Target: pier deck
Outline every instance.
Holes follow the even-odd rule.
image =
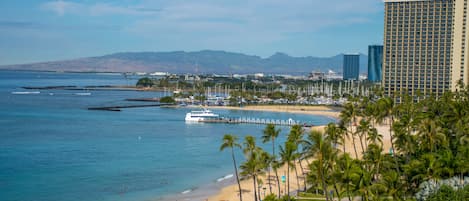
[[[207,119],[199,121],[201,123],[217,123],[238,124],[271,124],[283,126],[304,125],[302,126],[310,127],[314,125],[303,123],[303,122],[292,120],[294,119],[282,120],[269,119],[251,118],[247,117],[241,118],[236,118],[222,117],[224,118],[212,119]]]
[[[121,109],[130,108],[134,108],[151,107],[158,107],[172,105],[174,104],[157,103],[159,104],[153,104],[135,105],[128,105],[114,106],[96,107],[89,107],[88,110],[94,110],[111,111],[121,111]]]

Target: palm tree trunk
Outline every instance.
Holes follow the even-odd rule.
[[[389,131],[391,147],[393,152],[393,156],[395,163],[397,172],[400,177],[401,175],[398,162],[397,160],[395,147],[394,146],[392,130],[393,122],[394,120],[392,115],[391,114],[390,120],[390,124]]]
[[[346,136],[343,136],[343,143],[342,141],[343,145],[343,154],[347,153],[346,152]],[[348,132],[347,130],[346,132]]]
[[[323,190],[324,193],[326,198],[326,201],[329,201],[329,197],[327,189],[326,180],[325,182],[324,170],[323,172],[321,165],[322,167],[322,161],[319,166],[320,166],[320,174],[322,182]]]
[[[362,156],[365,151],[365,147],[363,141],[363,136],[361,135],[359,135],[360,143],[362,151],[361,154],[362,152]]]
[[[272,141],[272,154],[273,160],[276,160],[275,155],[275,139],[273,136]],[[270,168],[269,170],[269,177],[267,181],[269,182],[269,189],[271,195],[272,193],[272,188],[270,180]],[[271,169],[272,167],[272,162],[271,164]]]
[[[334,185],[333,185],[337,195],[338,200],[341,201],[342,199],[341,195],[337,186],[336,182],[334,182]]]
[[[368,149],[368,139],[367,141],[368,137],[368,132],[365,132],[364,137],[365,135],[365,141],[364,139],[366,149]]]
[[[254,192],[254,197],[255,199],[253,200],[257,201],[257,188],[256,181],[256,177],[254,174],[253,178]]]
[[[290,171],[289,173],[290,167],[288,160],[287,162],[287,175],[286,173],[287,179],[287,191],[288,201],[290,201],[290,193],[289,195],[290,191],[290,175],[289,177],[290,173],[289,175]]]
[[[353,118],[353,123],[351,128],[352,134],[351,132],[353,147],[354,145],[354,150],[356,157],[357,160],[358,158],[358,154],[355,141],[355,135],[357,130],[356,128],[357,124],[356,126],[356,120],[354,116]],[[355,126],[355,133],[353,130],[353,126]]]
[[[304,191],[306,191],[306,185],[307,187],[306,179],[305,175],[306,175],[304,172],[302,164],[302,160],[300,158],[299,162],[301,170],[303,176],[304,186]]]
[[[299,181],[298,173],[296,165],[295,166],[295,173],[297,181],[297,194],[298,194],[300,186]]]
[[[355,141],[355,137],[352,133],[352,137],[351,135],[352,139],[352,141],[353,145],[356,158],[357,159],[359,159],[356,145]]]
[[[351,201],[352,201],[351,195],[350,194],[348,184],[347,186],[347,190],[348,200]]]
[[[278,193],[278,198],[280,198],[281,192],[280,180],[279,179],[278,172],[279,171],[275,170],[275,174],[277,179]]]
[[[241,187],[239,178],[238,173],[236,162],[234,154],[234,152],[233,147],[231,150],[232,154],[232,158],[234,163],[235,172],[238,185],[239,191],[239,197],[240,201],[242,201],[242,189]]]
[[[270,172],[271,174],[270,168],[269,168],[267,180],[266,181],[268,182],[270,194],[272,194],[272,189],[270,179],[271,181],[271,176]]]

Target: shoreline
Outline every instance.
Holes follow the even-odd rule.
[[[293,106],[285,105],[261,105],[257,106],[234,107],[228,106],[212,106],[206,107],[212,109],[238,110],[253,111],[281,112],[314,115],[327,116],[335,119],[339,118],[340,111],[339,108],[324,106],[299,106],[291,105]],[[188,196],[188,200],[215,201],[235,201],[239,199],[238,186],[235,178],[232,178],[232,183],[225,186],[219,186],[218,192],[210,194],[207,191],[208,196],[205,200],[203,197],[195,197]],[[253,201],[254,199],[252,178],[251,178],[240,181],[243,192],[243,200],[248,201]],[[387,125],[375,125],[376,129],[383,135],[383,152],[387,152],[390,147],[390,140],[389,129]],[[304,177],[299,177],[298,182],[296,176],[295,171],[292,171],[288,174],[290,178],[290,191],[293,192],[304,188]],[[355,151],[352,138],[347,138],[345,144],[345,151],[350,154],[350,156],[355,157]],[[302,165],[304,171],[307,172],[307,166],[308,162],[303,161],[301,165],[297,161],[295,165],[299,170]],[[282,175],[286,175],[286,165],[284,165],[278,169],[279,178]],[[267,184],[262,187],[267,187],[267,190],[260,191],[262,199],[266,195],[270,194],[270,190]],[[325,125],[318,126],[314,126],[309,129],[313,130],[319,130],[323,131],[325,129]],[[281,188],[281,195],[285,195],[284,184],[280,182]],[[277,195],[278,189],[276,186],[272,185],[272,192]],[[258,177],[265,182],[268,175],[268,171],[264,176]],[[361,147],[357,145],[356,148],[360,156],[362,152]],[[297,171],[299,176],[302,172],[302,171]],[[271,176],[275,174],[271,171]],[[276,180],[271,182],[276,183]],[[356,138],[355,140],[360,140]]]
[[[238,191],[238,187],[235,176],[220,182],[216,180],[200,185],[191,189],[185,189],[180,192],[162,196],[158,201],[198,201],[196,200],[205,201],[234,201],[239,199]],[[212,109],[229,110],[257,111],[262,112],[274,112],[289,113],[324,116],[335,119],[337,119],[340,112],[340,108],[325,106],[313,106],[291,105],[251,105],[243,107],[223,106],[207,106],[206,108]],[[302,171],[298,162],[296,164],[299,176],[299,189],[298,186],[295,171],[290,171],[289,175],[290,179],[290,191],[293,192],[303,188],[304,186]],[[243,200],[248,201],[253,201],[253,183],[252,178],[241,180],[243,192]],[[286,164],[278,170],[279,177],[286,174]],[[276,180],[271,182],[276,184],[272,186],[272,192],[277,194],[278,190]],[[324,129],[325,125],[317,125],[310,128],[311,129],[319,130]],[[280,182],[282,195],[286,192],[284,183]],[[267,183],[268,172],[263,176],[258,177]],[[270,194],[270,190],[267,184],[263,184],[266,188],[265,195]],[[307,165],[307,161],[302,161],[303,171]],[[261,197],[264,198],[264,192],[261,188]],[[234,174],[234,169],[227,174],[227,175]],[[271,172],[271,177],[275,176],[275,172]],[[191,192],[183,193],[188,190]]]
[[[279,179],[284,175],[290,177],[290,196],[294,195],[294,191],[301,191],[305,188],[304,182],[305,176],[301,175],[304,173],[306,174],[309,170],[307,168],[309,160],[303,160],[300,165],[299,161],[295,161],[295,167],[298,172],[298,179],[297,179],[295,170],[291,166],[289,171],[291,172],[287,173],[287,165],[283,165],[278,169],[278,173]],[[234,180],[232,185],[227,186],[222,188],[219,192],[208,197],[205,201],[235,201],[239,200],[238,187],[236,180]],[[275,178],[275,172],[270,170],[270,180],[266,178],[268,178],[269,174],[268,170],[264,175],[260,175],[257,177],[263,181],[262,188],[259,189],[261,194],[261,198],[263,198],[271,193],[269,188],[268,181],[271,181],[272,191],[273,194],[278,194],[277,180]],[[248,201],[254,201],[253,180],[252,178],[247,178],[249,179],[240,180],[241,188],[243,192],[243,200]],[[280,192],[281,196],[286,195],[287,190],[286,185],[287,184],[280,181]],[[325,128],[325,126],[315,126],[310,129],[313,130],[321,130]]]
[[[217,201],[234,201],[239,199],[238,191],[238,186],[235,177],[233,177],[225,183],[219,182],[214,182],[202,186],[186,194],[170,195],[161,201],[177,200],[179,201],[184,200]],[[232,110],[254,111],[267,112],[274,112],[289,113],[324,116],[335,119],[339,118],[340,108],[325,106],[313,106],[291,105],[250,105],[244,107],[222,106],[206,106],[211,109]],[[303,160],[301,166],[297,161],[295,164],[299,177],[298,182],[295,171],[290,171],[288,174],[290,178],[290,191],[293,192],[304,188],[304,177],[301,172],[306,171],[307,162]],[[243,200],[248,201],[254,201],[252,178],[240,180],[243,192]],[[262,199],[266,195],[270,194],[270,190],[268,185],[265,183],[260,191]],[[278,169],[279,178],[283,175],[287,175],[287,166],[284,165]],[[277,180],[268,180],[272,183],[272,193],[276,194],[278,193]],[[319,125],[309,128],[312,130],[321,130],[325,128],[325,125]],[[280,182],[281,190],[280,194],[284,195],[286,191],[284,183]],[[267,183],[268,172],[263,176],[258,177],[261,179],[266,183]],[[275,173],[272,170],[270,178],[275,177]],[[214,188],[209,189],[205,188],[210,186]],[[265,191],[262,189],[266,187]],[[303,169],[300,168],[302,165]]]
[[[208,106],[206,107],[212,109],[235,110],[251,111],[270,112],[293,113],[297,114],[316,115],[329,117],[337,119],[339,116],[341,108],[337,107],[317,105],[319,106],[311,105],[249,105],[244,107],[226,106]]]

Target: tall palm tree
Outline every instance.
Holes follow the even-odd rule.
[[[271,166],[275,173],[277,184],[278,192],[277,197],[280,198],[281,194],[281,190],[280,179],[278,174],[278,170],[281,166],[283,164],[276,159],[275,159],[271,162]]]
[[[393,151],[393,154],[396,150],[394,144],[394,140],[392,132],[392,129],[394,121],[394,115],[393,117],[394,111],[394,103],[393,99],[389,97],[384,97],[386,98],[382,98],[377,101],[376,119],[378,123],[383,123],[387,117],[389,120],[389,131],[391,147]]]
[[[329,200],[328,187],[326,181],[329,174],[333,165],[333,162],[337,153],[336,149],[333,148],[331,143],[324,134],[318,131],[313,131],[307,135],[307,140],[304,141],[305,145],[307,151],[308,150],[309,155],[315,158],[317,160],[312,164],[315,164],[318,176],[321,180],[322,185],[327,201]]]
[[[240,183],[237,167],[234,152],[234,148],[241,148],[241,145],[237,142],[238,138],[237,136],[230,134],[225,134],[223,138],[223,141],[221,146],[220,147],[220,151],[222,151],[226,149],[226,148],[230,148],[235,171],[236,178],[238,185],[239,193],[239,197],[240,201],[242,201],[242,189]]]
[[[294,161],[296,160],[297,156],[298,155],[294,152],[297,150],[297,145],[290,141],[286,141],[284,146],[286,147],[284,148],[280,146],[280,153],[279,153],[282,160],[282,163],[287,165],[287,191],[288,201],[290,201],[290,169],[293,165],[294,167]]]
[[[260,152],[253,152],[248,158],[240,167],[242,171],[241,170],[241,175],[246,176],[252,177],[253,183],[254,196],[254,200],[256,201],[258,200],[257,191],[257,176],[260,171],[261,171],[262,167],[259,157]]]
[[[336,149],[338,145],[342,145],[342,143],[346,143],[343,140],[342,136],[343,134],[342,129],[334,123],[330,123],[326,126],[325,130],[328,140],[330,140],[333,144]]]
[[[364,119],[361,119],[357,128],[357,133],[359,137],[361,147],[362,151],[362,155],[364,153],[367,148],[367,144],[366,139],[369,132],[371,131],[370,122]],[[365,144],[363,143],[365,142]],[[364,140],[365,138],[365,141]]]
[[[359,164],[357,164],[357,160],[352,159],[348,153],[346,153],[341,155],[337,158],[336,163],[338,173],[337,174],[342,178],[338,178],[342,181],[339,182],[343,189],[344,187],[349,201],[352,201],[352,192],[350,188],[354,188],[354,184],[352,183],[354,178],[358,177],[358,176],[357,172],[361,172],[361,168]]]
[[[355,135],[356,133],[353,128],[356,127],[357,122],[356,121],[359,112],[355,101],[353,100],[344,105],[344,110],[342,110],[339,116],[341,121],[346,124],[349,129],[350,127],[350,131],[348,132],[348,136],[352,138],[352,142],[356,158],[359,158],[355,141]]]
[[[376,128],[372,128],[370,131],[369,135],[368,133],[367,141],[371,144],[380,144],[378,145],[383,146],[383,135],[379,133],[378,132]]]
[[[274,160],[276,160],[275,147],[275,140],[278,136],[280,132],[280,129],[276,129],[274,124],[268,124],[264,130],[263,129],[263,133],[262,137],[263,143],[270,141],[272,142],[272,156]],[[272,192],[272,188],[270,180],[269,182],[269,190],[271,194]],[[269,168],[268,175],[269,181],[270,179],[270,170]],[[278,174],[277,172],[276,174]]]
[[[419,127],[418,130],[419,130],[417,134],[419,136],[420,146],[426,148],[427,151],[434,152],[438,145],[444,146],[447,144],[446,137],[443,132],[442,128],[437,125],[436,122],[430,119],[425,119]]]
[[[255,137],[251,136],[252,135],[249,135],[245,136],[245,139],[243,143],[243,152],[246,156],[247,158],[256,151],[260,149],[261,148],[257,147]]]
[[[304,175],[302,164],[301,161],[302,158],[299,150],[300,148],[299,147],[301,144],[303,140],[303,130],[301,126],[299,125],[296,125],[292,126],[289,134],[287,138],[287,140],[296,144],[296,148],[295,152],[298,157],[295,159],[297,159],[301,169]],[[297,165],[291,167],[295,170],[295,172],[297,184],[298,191],[300,188],[299,178],[297,169],[299,169],[295,166]]]

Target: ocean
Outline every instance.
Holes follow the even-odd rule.
[[[247,134],[257,137],[259,144],[264,126],[260,125],[202,124],[185,124],[184,117],[191,108],[160,108],[156,107],[124,109],[120,112],[98,111],[87,110],[88,107],[123,104],[126,98],[160,97],[165,95],[161,92],[117,91],[106,90],[100,91],[84,91],[92,94],[83,96],[83,91],[57,90],[24,90],[22,86],[46,86],[69,85],[83,86],[136,84],[137,78],[127,79],[118,74],[65,73],[13,71],[0,71],[0,201],[146,201],[168,199],[168,197],[183,195],[190,198],[192,194],[199,199],[207,194],[214,193],[224,183],[223,179],[232,180],[233,169],[230,152],[219,152],[222,136],[227,133],[236,134],[242,139]],[[260,118],[285,119],[291,118],[295,120],[307,121],[317,125],[326,124],[334,119],[320,116],[266,112],[215,110],[219,114],[229,116],[243,116]],[[284,141],[289,127],[281,127],[282,131],[279,141]],[[239,151],[237,157],[240,163],[243,156]],[[269,150],[271,146],[268,143],[262,146]]]

